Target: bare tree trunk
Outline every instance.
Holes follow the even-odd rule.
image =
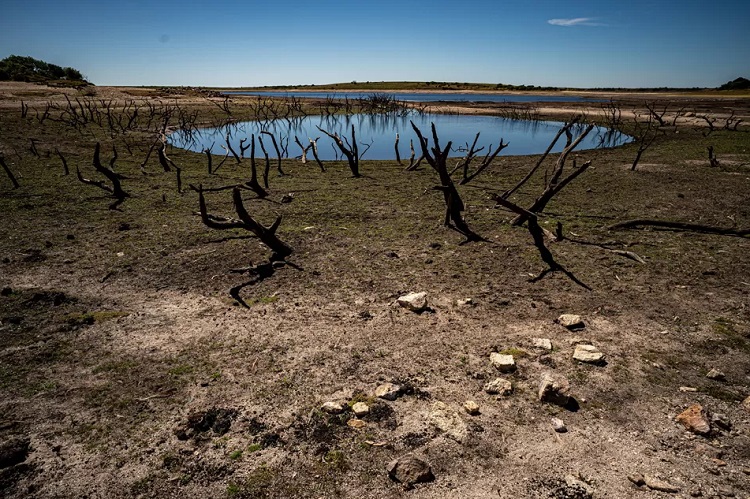
[[[257,194],[259,198],[264,198],[268,195],[266,191],[259,185],[257,178],[257,173],[255,159],[255,138],[254,133],[251,137],[251,145],[250,143],[251,153],[250,159],[251,163],[251,178],[247,185]]]
[[[284,175],[282,168],[282,157],[275,136],[271,133],[267,131],[261,131],[262,134],[266,134],[270,136],[277,156],[277,170],[280,177]],[[267,184],[266,187],[267,189]]]
[[[396,160],[399,165],[402,165],[399,148],[399,142],[400,138],[398,133],[397,132],[394,146],[395,150],[395,154]]]
[[[318,155],[317,141],[319,137],[315,139],[313,139],[309,138],[310,143],[312,152],[315,160],[321,170],[321,172],[325,172],[325,168]]]
[[[306,157],[307,149],[302,144],[297,136],[295,134],[295,141],[297,145],[301,148],[301,160],[302,164],[306,164],[307,160],[307,155]]]
[[[709,146],[707,147],[710,166],[713,167],[718,167],[720,166],[718,160],[715,155],[714,152],[714,148],[713,146]]]
[[[270,161],[269,156],[264,146],[264,143],[262,139],[262,135],[259,135],[258,138],[261,148],[264,154],[265,160],[265,166],[263,175],[264,183],[265,188],[268,188],[268,180],[270,168]]]

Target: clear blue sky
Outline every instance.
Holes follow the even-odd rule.
[[[314,84],[353,81],[458,81],[581,87],[613,86],[634,87],[714,87],[740,76],[750,77],[750,0],[596,0],[510,0],[414,1],[410,0],[346,1],[320,0],[213,0],[147,0],[0,0],[0,59],[10,54],[25,55],[81,70],[96,85],[169,85],[248,86],[282,84]]]

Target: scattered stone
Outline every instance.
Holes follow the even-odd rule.
[[[324,403],[321,407],[321,410],[329,414],[340,414],[344,412],[343,406],[338,403],[329,401]]]
[[[552,351],[552,346],[551,341],[550,339],[542,338],[533,338],[532,340],[532,344],[534,347],[542,349],[548,351]]]
[[[732,489],[728,487],[722,486],[720,486],[716,488],[719,495],[723,497],[735,497],[736,495]]]
[[[699,391],[698,390],[698,389],[694,387],[683,386],[679,387],[679,389],[680,392],[690,392],[690,393]]]
[[[561,433],[565,433],[568,431],[562,419],[556,418],[552,418],[551,421],[552,426],[555,432]]]
[[[376,397],[391,401],[396,400],[401,393],[401,387],[392,383],[384,383],[376,388],[374,393]]]
[[[741,404],[744,409],[748,412],[750,412],[750,396],[744,399],[744,400]]]
[[[637,474],[632,474],[627,476],[628,480],[632,482],[634,484],[639,487],[645,485],[645,481],[643,475],[639,474],[635,473]]]
[[[657,491],[671,493],[675,493],[679,492],[679,488],[665,481],[659,479],[655,477],[648,475],[644,475],[644,481],[646,486],[651,489]]]
[[[716,369],[712,369],[707,373],[706,377],[713,380],[718,381],[725,381],[726,377],[724,373]]]
[[[8,287],[4,287],[0,292],[0,296],[6,297],[11,295],[13,292],[12,288]]]
[[[27,459],[30,449],[30,440],[27,438],[13,438],[0,444],[0,469],[7,468],[23,462]]]
[[[411,293],[401,296],[397,300],[398,304],[402,307],[406,308],[414,312],[420,312],[424,311],[427,307],[427,298],[426,300],[427,292],[420,292],[418,293]]]
[[[598,365],[602,364],[604,361],[604,354],[598,350],[595,346],[591,345],[581,344],[576,346],[573,356],[573,359],[580,362]]]
[[[285,204],[290,203],[292,202],[294,198],[294,194],[293,193],[289,193],[282,196],[282,197],[280,200],[281,203]]]
[[[694,450],[697,454],[704,455],[712,459],[721,459],[724,453],[723,451],[705,443],[700,442],[695,445]]]
[[[711,459],[712,462],[718,467],[723,467],[727,466],[727,463],[724,461],[720,459]]]
[[[582,480],[572,475],[565,475],[564,479],[567,486],[575,490],[583,491],[583,495],[586,497],[593,497],[594,493],[593,488],[589,484]],[[572,497],[578,497],[577,495]]]
[[[460,443],[464,442],[468,433],[468,429],[466,424],[461,418],[458,412],[443,402],[438,401],[434,403],[428,416],[430,423],[443,432],[450,438]]]
[[[494,367],[498,369],[500,372],[507,373],[512,372],[516,370],[516,365],[514,359],[512,355],[502,354],[494,352],[490,354],[490,361]]]
[[[352,405],[352,410],[356,417],[362,417],[370,413],[370,408],[366,403],[362,402],[357,402]]]
[[[586,326],[583,321],[579,315],[569,314],[561,314],[555,322],[570,330],[578,330],[582,329]]]
[[[708,435],[711,431],[710,423],[706,412],[702,406],[698,404],[693,404],[675,418],[677,422],[681,423],[687,430],[700,435]]]
[[[703,495],[703,491],[699,488],[701,487],[697,487],[691,490],[690,489],[689,495],[692,497],[702,497]]]
[[[471,306],[475,305],[472,298],[466,298],[464,299],[458,299],[456,302],[457,306],[462,307]]]
[[[581,337],[577,336],[567,340],[567,341],[569,345],[573,346],[581,344],[591,344],[591,340]]]
[[[710,420],[711,424],[715,425],[722,429],[726,431],[731,431],[731,423],[728,419],[724,414],[715,413],[711,415]]]
[[[393,461],[389,464],[387,469],[389,478],[394,481],[401,483],[408,487],[415,485],[413,484],[431,482],[435,478],[428,463],[411,455],[405,455]]]
[[[549,374],[545,374],[541,380],[538,391],[538,397],[540,401],[551,403],[562,406],[567,405],[570,401],[570,386],[568,380],[563,377],[554,377]]]
[[[360,429],[365,427],[366,426],[366,422],[360,419],[352,418],[347,421],[348,426],[356,429]]]
[[[468,414],[472,415],[476,415],[480,414],[480,408],[478,404],[474,401],[469,400],[464,402],[463,407]]]
[[[484,387],[485,392],[492,395],[497,394],[505,396],[510,395],[513,391],[512,383],[509,381],[502,378],[497,378],[487,383]]]

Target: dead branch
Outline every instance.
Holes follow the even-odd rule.
[[[321,172],[325,172],[325,170],[324,166],[319,157],[318,153],[317,142],[319,139],[319,137],[315,138],[316,139],[309,138],[310,144],[314,159],[320,168]]]
[[[228,133],[225,137],[225,141],[227,150],[232,154],[238,164],[242,163],[241,162],[241,158],[239,156],[232,147],[229,134]]]
[[[700,224],[681,222],[666,221],[645,219],[636,219],[615,224],[608,227],[609,230],[632,229],[647,227],[652,227],[666,229],[724,235],[744,237],[750,235],[750,229],[723,228]]]
[[[61,160],[63,165],[63,171],[65,176],[69,175],[69,170],[66,159],[63,155],[59,150],[58,148],[55,148],[55,151]]]
[[[564,126],[563,130],[566,135],[566,146],[556,161],[555,166],[543,192],[528,209],[529,212],[537,213],[541,213],[552,198],[568,184],[587,169],[591,164],[591,160],[576,168],[574,159],[573,170],[569,175],[561,180],[566,161],[569,155],[594,128],[593,124],[588,125],[574,140],[571,130],[573,121]],[[524,215],[520,215],[511,222],[516,226],[523,224],[528,218]]]
[[[639,121],[637,114],[634,118],[635,122],[635,132],[634,137],[638,147],[636,156],[631,167],[631,171],[635,171],[643,153],[653,144],[658,135],[658,127],[655,123],[652,115],[649,116],[645,123]]]
[[[12,172],[5,162],[4,155],[0,154],[0,166],[2,166],[8,177],[13,185],[14,189],[16,189],[20,187],[20,185]]]
[[[400,138],[398,133],[396,133],[395,144],[394,143],[395,154],[396,160],[399,165],[402,165],[399,148],[399,142]]]
[[[306,147],[302,144],[298,137],[295,135],[295,143],[300,147],[301,151],[301,160],[302,164],[306,164],[307,162],[307,151],[310,147],[311,146]]]
[[[191,186],[199,195],[199,206],[202,220],[204,224],[210,228],[222,230],[229,229],[243,229],[251,232],[259,238],[261,242],[267,246],[273,253],[272,260],[282,260],[292,254],[293,249],[276,236],[276,232],[282,220],[282,216],[278,216],[275,222],[269,227],[265,227],[250,216],[244,206],[241,195],[241,191],[237,188],[233,189],[233,199],[235,210],[240,220],[236,221],[221,222],[217,221],[215,217],[210,217],[207,212],[202,186],[197,187]]]

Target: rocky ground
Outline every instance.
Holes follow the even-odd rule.
[[[363,178],[351,178],[344,163],[329,163],[326,173],[293,159],[283,160],[284,176],[272,175],[266,201],[243,195],[250,214],[267,224],[283,213],[277,235],[295,250],[284,262],[262,267],[269,250],[241,229],[214,231],[200,222],[197,197],[188,184],[220,187],[247,181],[247,159],[207,175],[205,155],[173,150],[168,157],[181,168],[183,192],[177,192],[174,171],[164,172],[155,153],[141,168],[153,137],[142,130],[119,134],[92,124],[73,129],[61,121],[40,121],[35,112],[56,96],[38,87],[7,87],[0,102],[0,137],[5,160],[21,184],[16,190],[0,171],[0,485],[4,497],[552,497],[750,497],[750,242],[746,235],[651,228],[613,229],[615,222],[649,218],[740,230],[750,227],[750,141],[746,130],[707,130],[684,120],[660,136],[634,172],[629,170],[638,144],[611,150],[577,152],[579,164],[592,159],[592,166],[549,205],[542,223],[552,231],[561,221],[565,238],[547,247],[588,290],[559,271],[533,282],[545,266],[526,229],[511,226],[512,213],[496,208],[487,192],[502,192],[521,178],[538,157],[503,157],[473,186],[462,187],[466,220],[486,241],[469,243],[443,225],[443,200],[429,167],[406,173],[396,162],[362,162]],[[119,154],[113,165],[130,197],[110,211],[111,195],[76,179],[75,168],[93,179],[92,152],[96,141],[102,142],[102,163],[109,163],[113,143]],[[192,105],[213,120],[221,108],[194,94],[162,96],[145,89],[115,89],[119,94]],[[209,213],[234,218],[230,190],[206,193]],[[730,117],[725,103],[701,100],[697,112]],[[538,181],[511,198],[525,206],[535,196]],[[720,167],[709,167],[706,146],[715,146]],[[64,154],[72,172],[65,176],[55,148]],[[233,102],[234,116],[243,116],[243,102]],[[22,119],[21,98],[32,108]],[[255,275],[231,270],[254,267]]]

